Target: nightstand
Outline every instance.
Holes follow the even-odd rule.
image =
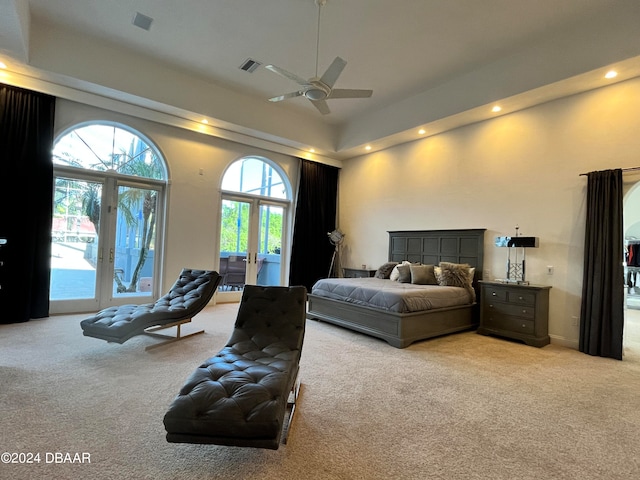
[[[487,335],[495,335],[519,340],[531,346],[541,347],[550,343],[548,332],[549,291],[551,286],[514,284],[481,281],[481,306],[480,323],[477,333]]]
[[[376,270],[353,268],[343,268],[343,274],[345,278],[360,278],[373,277],[376,271]]]

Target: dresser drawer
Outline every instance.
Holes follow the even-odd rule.
[[[485,322],[486,327],[515,333],[519,332],[525,334],[533,334],[535,330],[535,322],[531,319],[520,318],[511,316],[498,311],[489,311]]]
[[[495,301],[507,303],[513,303],[523,305],[535,305],[536,298],[535,294],[525,292],[515,291],[503,288],[488,288],[484,290],[484,297],[488,302]]]
[[[521,318],[532,319],[535,317],[535,308],[524,305],[518,305],[509,303],[491,302],[486,306],[489,316],[493,312],[497,312],[505,315],[521,317]]]
[[[536,298],[535,294],[530,293],[526,293],[514,291],[508,291],[507,299],[511,303],[515,303],[525,305],[531,305],[531,306],[535,305]]]
[[[490,303],[493,301],[504,302],[508,302],[507,290],[498,288],[496,289],[490,288],[483,289],[483,298],[486,303]]]

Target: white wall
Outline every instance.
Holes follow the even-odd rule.
[[[340,175],[339,226],[346,234],[342,258],[342,266],[359,266],[363,264],[375,268],[387,260],[389,230],[485,228],[485,279],[504,277],[507,250],[493,247],[494,236],[513,235],[518,224],[522,235],[540,237],[540,248],[527,251],[527,279],[533,283],[551,285],[549,330],[553,342],[577,347],[580,328],[572,323],[572,317],[579,317],[582,282],[586,178],[578,174],[596,170],[640,166],[640,79],[635,79],[549,103],[435,136],[345,161]],[[626,188],[640,179],[640,172],[624,174]],[[547,275],[547,265],[554,266],[554,275]]]
[[[298,171],[298,162],[296,158],[141,119],[61,99],[56,102],[55,138],[65,130],[81,122],[100,120],[119,122],[141,132],[159,148],[168,166],[170,183],[166,223],[167,229],[164,262],[164,284],[161,291],[166,291],[174,282],[182,268],[217,269],[220,214],[220,183],[225,169],[236,160],[246,155],[255,155],[268,158],[279,164],[292,183],[293,191],[297,191]]]
[[[492,246],[495,235],[513,235],[515,225],[519,225],[521,234],[540,237],[540,248],[527,252],[527,277],[531,282],[551,285],[550,332],[553,342],[577,347],[579,331],[571,317],[579,316],[582,279],[586,178],[578,174],[595,170],[640,166],[640,79],[634,79],[379,152],[344,161],[340,177],[339,204],[339,226],[346,234],[342,258],[343,266],[368,265],[375,268],[387,259],[388,230],[486,228],[485,245],[485,279],[504,276],[506,251]],[[168,288],[181,268],[186,266],[208,268],[216,267],[221,176],[228,164],[245,155],[262,155],[279,163],[295,186],[297,182],[297,159],[292,157],[65,100],[58,100],[56,112],[56,133],[86,120],[109,120],[121,122],[140,131],[158,145],[168,163],[170,175],[164,291]],[[624,174],[627,190],[640,178],[640,172]],[[554,275],[546,275],[546,265],[554,265]]]

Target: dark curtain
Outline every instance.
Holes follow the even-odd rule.
[[[32,318],[46,317],[49,313],[49,293],[53,180],[52,152],[54,125],[55,97],[18,88],[0,84],[0,238],[5,238],[8,242],[0,248],[2,263],[0,270],[0,323],[25,322]]]
[[[305,160],[301,160],[300,183],[296,206],[290,267],[289,285],[304,285],[310,293],[312,285],[319,279],[327,277],[335,247],[329,242],[328,233],[334,230],[336,225],[338,179],[339,169],[318,163]]]
[[[622,359],[624,309],[623,230],[622,169],[589,172],[587,190],[587,209],[586,216],[584,273],[581,310],[579,350],[590,355]]]

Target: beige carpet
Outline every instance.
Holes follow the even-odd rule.
[[[145,352],[144,346],[158,341],[150,337],[137,337],[120,346],[81,336],[80,315],[56,317],[0,327],[0,449],[5,452],[40,452],[42,463],[26,465],[0,464],[1,479],[510,479],[640,479],[640,356],[637,349],[628,351],[623,362],[591,356],[553,345],[541,349],[469,332],[426,341],[398,350],[383,342],[331,325],[308,320],[301,370],[302,390],[288,443],[277,451],[166,443],[162,416],[187,376],[203,360],[218,351],[230,336],[237,305],[224,304],[206,308],[193,322],[208,332],[183,342]],[[47,463],[47,452],[90,453],[90,464]]]

